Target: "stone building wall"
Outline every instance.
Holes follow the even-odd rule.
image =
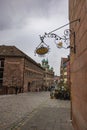
[[[78,22],[76,22],[70,25],[70,27],[72,30],[73,28],[76,33],[75,42],[76,40],[76,53],[71,52],[70,60],[71,72],[71,88],[72,106],[72,120],[75,130],[86,130],[87,128],[87,0],[69,0],[69,17],[70,21],[80,18],[80,23]],[[71,39],[71,44],[73,44],[73,39]]]
[[[43,84],[43,70],[44,72],[43,68],[42,68],[29,60],[25,58],[15,57],[7,57],[6,59],[5,57],[4,69],[3,82],[3,86],[6,86],[8,90],[7,90],[8,92],[6,93],[15,93],[15,89],[16,85],[19,89],[23,89],[24,92],[33,91],[39,91],[39,88],[40,90]]]
[[[6,93],[15,93],[15,87],[17,86],[19,88],[23,87],[23,65],[24,67],[23,62],[23,58],[13,57],[5,57],[4,63],[4,67],[3,80],[3,87],[7,87],[7,91],[9,91]]]
[[[40,65],[37,65],[33,62],[28,61],[30,60],[25,59],[25,65],[24,69],[25,67],[24,72],[24,87],[26,92],[28,87],[28,91],[37,91],[41,90],[42,86],[43,86],[43,82],[44,70],[41,66],[40,68]]]
[[[54,85],[54,72],[50,70],[46,70],[45,68],[44,75],[44,85],[43,83],[44,87],[44,90],[49,90],[50,87]]]
[[[49,90],[51,86],[54,86],[54,74],[53,67],[50,67],[48,59],[43,59],[42,62],[42,67],[43,67],[45,71],[44,72],[44,78],[43,89],[47,91],[48,90]]]
[[[0,46],[0,94],[14,94],[16,91],[16,86],[18,89],[19,94],[20,92],[37,91],[41,90],[43,85],[44,79],[44,69],[40,66],[41,65],[37,63],[32,59],[17,48],[14,46],[2,46],[4,45]]]

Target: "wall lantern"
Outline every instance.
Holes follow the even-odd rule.
[[[76,39],[75,35],[76,35],[74,30],[72,29],[73,30],[69,29],[66,29],[64,32],[63,36],[62,37],[54,33],[56,31],[62,28],[75,22],[80,22],[80,19],[78,19],[71,21],[71,22],[64,25],[48,33],[44,33],[44,34],[42,37],[40,34],[40,37],[41,43],[37,46],[35,50],[35,54],[38,54],[38,56],[43,56],[48,53],[50,48],[49,47],[44,41],[45,38],[53,38],[55,43],[57,47],[57,48],[61,49],[62,48],[66,49],[70,48],[71,52],[72,50],[74,54],[75,52],[76,54],[76,50],[75,37]],[[74,44],[70,45],[70,41],[71,37],[73,39],[73,43]]]

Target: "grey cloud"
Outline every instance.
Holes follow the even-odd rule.
[[[44,0],[35,0],[37,1],[31,0],[2,0],[4,1],[0,0],[0,30],[2,30],[15,27],[20,27],[24,25],[26,21],[27,18],[33,16],[33,17],[37,16],[35,17],[39,16],[39,17],[47,15],[48,10],[49,2],[45,1],[47,0],[42,1]]]
[[[6,1],[8,0],[3,0],[3,3],[2,0],[0,2],[0,29],[2,30],[15,27],[15,26],[19,26],[20,25],[21,26],[22,25],[24,21],[24,17],[26,14],[26,13],[23,9],[22,11],[21,5],[16,1],[18,0],[15,1],[11,0],[13,1],[10,0]]]
[[[69,0],[0,0],[0,42],[1,44],[10,45],[14,45],[16,46],[24,52],[26,53],[37,62],[39,62],[41,61],[40,57],[37,56],[37,54],[35,58],[34,53],[35,49],[41,41],[40,42],[39,35],[43,35],[44,31],[49,32],[67,23],[68,15],[67,16],[68,10],[68,5],[67,1]],[[45,39],[46,44],[50,46],[50,53],[45,56],[49,59],[49,61],[51,66],[53,66],[57,73],[58,68],[60,67],[58,59],[60,60],[61,56],[65,56],[67,53],[67,52],[62,50],[58,50],[58,49],[54,43],[54,40],[50,39],[48,40]],[[61,30],[60,29],[57,33],[61,34]],[[54,63],[55,61],[55,65]]]
[[[44,17],[49,18],[49,17],[53,12],[53,16],[55,12],[56,15],[57,11],[56,13],[55,11],[55,6],[58,11],[60,6],[58,7],[56,6],[61,5],[61,2],[58,0],[43,0],[45,1],[41,0],[0,0],[0,30],[8,29],[13,28],[19,28],[25,25],[28,17],[29,20],[29,18],[34,17],[41,17],[39,18]]]

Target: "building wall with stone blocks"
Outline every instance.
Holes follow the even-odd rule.
[[[18,87],[18,91],[20,94],[20,92],[37,91],[41,90],[43,85],[44,74],[44,70],[41,66],[41,65],[37,63],[32,59],[17,48],[14,46],[7,46],[3,45],[1,46],[0,47],[0,94],[12,94],[16,92],[16,89],[14,88]]]
[[[7,86],[8,88],[8,93],[15,93],[15,87],[18,86],[16,87],[21,88],[23,85],[23,69],[24,63],[23,62],[24,58],[12,57],[9,57],[5,58],[4,62],[4,66],[3,81],[3,86]]]
[[[40,90],[43,83],[43,70],[44,72],[43,68],[42,68],[34,63],[25,58],[21,58],[17,57],[16,59],[15,57],[9,58],[11,57],[5,59],[4,74],[4,80],[3,84],[4,86],[8,86],[9,90],[8,88],[8,93],[15,93],[15,88],[16,86],[20,88],[24,88],[23,89],[24,92],[33,91],[37,91],[35,90],[39,91],[39,88]]]
[[[87,128],[87,0],[69,0],[69,20],[72,21],[80,18],[80,22],[76,22],[70,25],[70,29],[72,29],[74,30],[76,35],[75,35],[76,53],[71,52],[70,60],[71,72],[71,88],[72,106],[72,119],[73,125],[75,129],[76,130],[86,130]],[[71,45],[73,45],[73,39],[71,39]]]
[[[25,64],[24,67],[24,87],[26,92],[28,88],[28,91],[39,91],[43,85],[43,78],[44,74],[43,76],[44,72],[44,69],[41,67],[40,67],[39,63],[38,65],[33,62],[28,61],[30,60],[25,59],[24,64]]]

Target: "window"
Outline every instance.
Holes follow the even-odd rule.
[[[0,72],[0,87],[2,87],[3,83],[3,69],[2,69],[4,66],[4,59],[2,58],[0,58],[0,69],[1,67]]]
[[[0,71],[0,79],[4,78],[3,77],[3,71]]]
[[[0,67],[4,67],[4,59],[0,59]]]
[[[64,72],[64,75],[67,75],[67,72]]]
[[[1,79],[0,81],[0,87],[2,87],[2,85],[3,81]]]

